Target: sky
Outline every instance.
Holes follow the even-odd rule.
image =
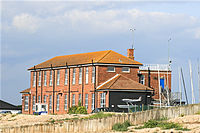
[[[126,56],[127,49],[131,48],[134,39],[135,59],[144,64],[168,64],[168,47],[170,57],[172,61],[172,91],[175,92],[179,90],[178,68],[182,67],[187,88],[188,98],[191,104],[191,86],[189,72],[189,60],[191,60],[195,97],[196,103],[199,102],[198,77],[197,73],[198,59],[200,56],[200,1],[183,1],[179,0],[173,1],[169,0],[156,0],[152,1],[148,0],[136,1],[66,1],[63,0],[53,1],[38,0],[34,1],[29,0],[13,1],[9,0],[7,1],[3,0],[0,5],[1,15],[1,56],[0,99],[4,100],[17,105],[21,104],[21,95],[19,92],[30,87],[30,73],[27,69],[51,58],[56,56],[98,51],[107,50],[112,50],[117,52]],[[136,29],[133,34],[129,29]],[[169,37],[171,40],[168,44]]]

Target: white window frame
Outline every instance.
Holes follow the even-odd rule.
[[[39,94],[38,99],[38,103],[41,103],[41,96]]]
[[[25,96],[24,99],[24,111],[28,111],[29,98],[29,96]]]
[[[94,103],[95,101],[94,96],[95,96],[93,92],[92,95],[92,100],[91,109],[94,110]]]
[[[32,110],[35,111],[35,107],[36,97],[34,95],[33,97],[32,100],[33,98],[32,105]]]
[[[60,70],[57,70],[57,85],[60,85]]]
[[[47,74],[45,70],[44,73],[44,86],[47,86]]]
[[[82,68],[79,68],[79,84],[82,84]]]
[[[76,68],[73,68],[73,75],[72,80],[72,84],[75,84],[76,82]]]
[[[67,110],[68,99],[67,98],[67,94],[65,94],[64,106],[64,110]]]
[[[52,86],[52,79],[53,75],[52,77],[53,74],[51,69],[50,73],[49,86]]]
[[[49,110],[52,110],[52,95],[49,95]]]
[[[106,93],[100,93],[100,107],[105,107],[106,103]]]
[[[107,72],[115,72],[115,68],[114,66],[108,66],[107,68]],[[113,69],[112,71],[108,69],[110,68],[114,68],[114,71]]]
[[[122,67],[122,72],[126,73],[130,73],[130,67]],[[128,68],[128,71],[124,71],[123,68]]]
[[[47,95],[44,95],[44,103],[48,102],[47,101]]]
[[[41,86],[41,71],[39,71],[39,77],[38,86]]]
[[[88,66],[87,68],[86,66],[85,73],[85,83],[88,84],[89,74]]]
[[[79,94],[79,100],[77,101],[82,102],[82,94]]]
[[[93,66],[92,69],[92,83],[95,83],[95,66]]]
[[[88,94],[85,94],[85,106],[88,111]]]
[[[75,94],[72,94],[72,106],[75,106],[77,104],[75,103],[76,95]]]
[[[36,85],[36,72],[33,72],[33,85],[31,86],[35,87]]]
[[[68,71],[69,70],[65,69],[65,83],[63,84],[67,85],[68,83]]]
[[[57,94],[56,99],[56,110],[59,111],[60,102],[59,95],[60,94]]]
[[[145,75],[141,75],[141,77],[140,81],[141,79],[140,83],[144,85],[145,85]]]

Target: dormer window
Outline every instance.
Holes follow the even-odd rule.
[[[108,67],[107,68],[107,72],[115,72],[115,67],[110,66]]]

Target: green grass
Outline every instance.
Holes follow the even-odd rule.
[[[134,128],[136,129],[151,128],[160,127],[160,128],[165,130],[166,129],[172,129],[185,131],[189,131],[189,129],[181,127],[183,126],[177,123],[169,122],[166,121],[166,119],[160,119],[158,120],[150,120],[147,122],[145,122],[143,126],[138,127]]]
[[[195,114],[200,115],[200,111],[199,111]]]
[[[126,131],[129,129],[127,129],[130,125],[131,127],[131,125],[129,121],[125,121],[124,123],[117,123],[112,126],[112,130],[119,131]]]

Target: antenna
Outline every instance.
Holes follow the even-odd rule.
[[[134,31],[137,29],[132,28],[134,29],[130,29],[130,31],[132,31],[133,36],[132,49],[134,49]]]

